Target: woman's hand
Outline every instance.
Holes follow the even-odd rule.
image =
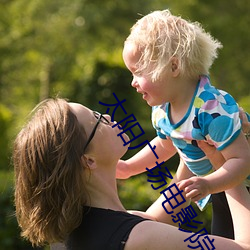
[[[246,114],[242,108],[239,109],[240,113],[240,118],[242,122],[242,129],[246,137],[246,138],[250,144],[249,140],[250,142],[250,122],[249,122]]]
[[[225,162],[225,160],[223,156],[220,151],[218,151],[215,147],[215,146],[209,144],[205,141],[197,141],[197,143],[200,149],[205,153],[212,165],[216,170],[220,168]]]

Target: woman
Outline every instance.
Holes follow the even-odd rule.
[[[129,214],[123,206],[118,196],[116,182],[116,166],[118,161],[126,152],[128,145],[124,148],[122,140],[116,135],[120,132],[116,125],[114,129],[108,115],[102,115],[76,103],[68,103],[62,99],[50,99],[43,102],[36,108],[32,117],[25,127],[20,132],[15,140],[13,156],[15,172],[15,198],[17,219],[22,230],[22,235],[34,245],[42,245],[57,242],[65,242],[66,249],[81,249],[102,250],[123,249],[127,250],[134,249],[187,249],[187,243],[183,241],[190,236],[185,232],[180,231],[175,227],[162,223],[154,221],[150,214],[157,214],[157,210],[162,209],[161,203],[156,203],[155,207],[150,209],[150,213],[145,213],[143,218],[137,215]],[[227,196],[234,220],[236,240],[231,240],[216,236],[212,236],[216,249],[250,249],[250,239],[246,229],[250,222],[250,201],[246,190],[242,185],[227,191]],[[199,238],[205,240],[205,235]]]

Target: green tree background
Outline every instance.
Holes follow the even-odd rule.
[[[250,20],[250,6],[248,0],[212,0],[208,1],[194,0],[179,1],[161,0],[144,0],[130,1],[104,0],[0,0],[0,149],[0,210],[0,249],[30,249],[30,245],[19,238],[19,231],[14,217],[13,196],[13,174],[11,162],[11,149],[13,139],[21,127],[30,110],[42,99],[57,95],[85,105],[103,112],[107,110],[97,102],[112,103],[114,93],[121,99],[126,99],[126,109],[128,113],[133,113],[146,133],[138,139],[138,143],[156,136],[150,121],[150,108],[141,99],[130,86],[131,76],[125,67],[121,57],[123,42],[129,33],[129,29],[137,19],[153,10],[169,8],[173,14],[180,15],[187,19],[200,22],[206,30],[222,42],[224,46],[211,70],[211,77],[214,85],[231,93],[242,107],[250,112],[250,90],[248,80],[250,76],[249,66],[250,62],[250,34],[249,30]],[[127,209],[145,209],[160,194],[149,186],[146,174],[118,182],[122,199]],[[211,211],[209,208],[200,218],[209,229]],[[173,173],[178,163],[178,157],[175,157],[166,164]],[[131,150],[123,158],[128,158],[139,150]],[[114,117],[119,121],[121,113]]]

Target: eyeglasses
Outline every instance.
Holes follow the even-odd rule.
[[[85,151],[87,147],[93,138],[97,129],[98,126],[100,122],[105,123],[103,124],[109,125],[110,123],[110,121],[103,116],[103,115],[96,111],[93,111],[93,113],[95,117],[97,120],[97,122],[92,131],[86,144],[84,148],[84,152]]]

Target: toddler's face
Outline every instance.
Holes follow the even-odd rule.
[[[125,43],[125,45],[123,51],[123,59],[125,64],[128,69],[132,74],[133,78],[131,84],[131,86],[135,88],[136,89],[138,93],[142,94],[142,98],[149,104],[147,105],[153,106],[160,105],[166,102],[165,92],[166,88],[166,79],[162,80],[157,80],[153,82],[152,81],[151,74],[150,74],[146,72],[140,72],[138,69],[138,61],[140,60],[141,54],[141,53],[133,44],[129,43]]]

